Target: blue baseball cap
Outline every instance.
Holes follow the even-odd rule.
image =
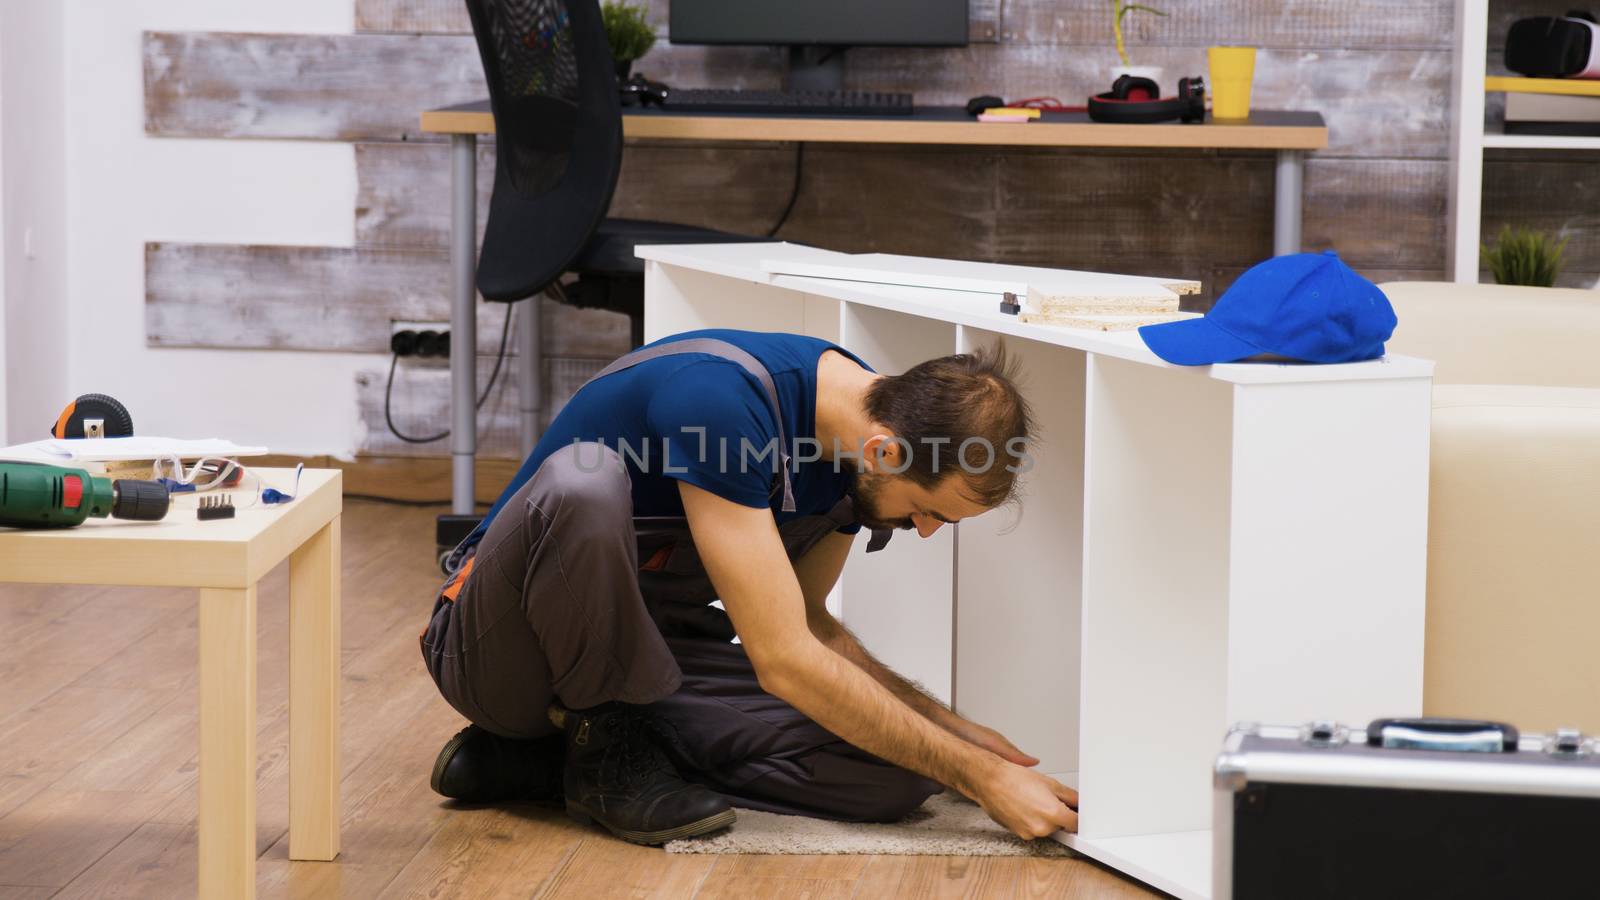
[[[1332,250],[1321,253],[1304,253],[1271,258],[1245,271],[1204,317],[1140,327],[1139,333],[1150,350],[1167,362],[1179,365],[1204,365],[1232,362],[1264,354],[1312,363],[1344,363],[1378,358],[1384,355],[1384,342],[1391,336],[1398,321],[1389,300],[1378,287],[1343,263]]]

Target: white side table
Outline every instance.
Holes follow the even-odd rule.
[[[290,561],[290,859],[333,860],[339,852],[340,528],[343,478],[338,470],[304,470],[295,500],[285,505],[240,508],[233,519],[201,522],[188,506],[175,508],[160,523],[93,519],[76,528],[48,531],[0,531],[0,582],[188,587],[199,588],[200,723],[198,896],[202,898],[251,898],[255,896],[257,581],[287,557]],[[285,488],[293,483],[293,470],[257,469],[271,483]]]

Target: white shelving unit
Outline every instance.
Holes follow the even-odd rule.
[[[1481,235],[1483,158],[1485,149],[1508,149],[1570,151],[1600,151],[1600,136],[1507,135],[1499,125],[1485,125],[1485,78],[1487,74],[1488,0],[1458,0],[1456,20],[1456,63],[1452,105],[1451,173],[1452,187],[1449,206],[1446,274],[1454,281],[1475,283],[1479,280]]]
[[[1484,130],[1482,137],[1482,147],[1492,149],[1513,149],[1586,150],[1591,151],[1600,150],[1600,136],[1533,135],[1529,134],[1506,134],[1497,127],[1489,127]]]
[[[862,259],[787,243],[638,247],[646,263],[645,338],[712,326],[801,333],[839,342],[887,374],[926,359],[1004,341],[1018,362],[1040,434],[1025,481],[1023,509],[974,517],[923,541],[904,532],[881,554],[852,553],[839,590],[843,619],[873,652],[971,717],[1005,733],[1081,791],[1080,832],[1056,837],[1081,852],[1185,900],[1211,896],[1212,765],[1229,724],[1246,720],[1279,723],[1415,714],[1421,709],[1431,362],[1401,357],[1344,365],[1170,366],[1153,355],[1134,332],[1105,333],[1028,324],[998,311],[998,293],[916,287],[932,271],[989,283],[1056,284],[1108,277],[1025,267],[872,255],[888,283],[775,274],[796,264],[853,265]],[[1130,292],[1150,279],[1115,279]]]

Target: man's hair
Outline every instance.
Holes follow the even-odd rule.
[[[1001,343],[991,348],[921,362],[903,374],[880,378],[869,388],[866,399],[866,414],[906,442],[911,462],[902,474],[930,491],[951,474],[962,474],[969,498],[987,508],[998,507],[1016,498],[1016,470],[1024,465],[1025,442],[1031,439],[1032,417],[1028,404],[1015,384],[1015,366]]]

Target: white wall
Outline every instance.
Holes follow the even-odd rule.
[[[47,377],[10,380],[11,414],[13,440],[33,439],[71,396],[92,391],[111,393],[129,405],[140,433],[227,438],[266,445],[276,452],[348,453],[361,438],[353,376],[376,362],[373,356],[352,354],[150,349],[144,339],[143,245],[148,241],[286,244],[348,246],[354,241],[354,149],[344,143],[154,138],[143,133],[142,30],[318,33],[351,31],[354,4],[348,0],[117,0],[67,0],[63,4],[5,0],[3,93],[6,233],[15,247],[19,218],[34,222],[41,253],[22,274],[6,266],[12,371],[64,352],[64,364],[40,369]],[[56,132],[18,134],[17,120],[35,121],[21,105],[42,114],[37,124],[61,131],[56,154],[13,149],[23,138],[46,144]],[[40,89],[55,79],[59,94]]]
[[[62,47],[64,16],[59,4],[4,0],[0,7],[0,147],[3,212],[0,240],[4,253],[6,436],[15,440],[42,438],[64,402],[71,342],[67,330],[66,282],[67,262],[64,144],[66,115]]]

